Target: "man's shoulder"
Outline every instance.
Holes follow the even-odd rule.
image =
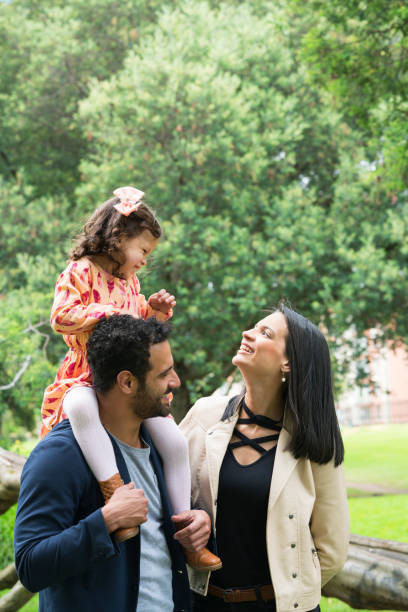
[[[216,423],[220,421],[231,398],[232,397],[221,395],[211,395],[211,396],[200,398],[193,406],[187,415],[190,419],[194,420],[194,422],[205,430],[211,427]]]
[[[56,446],[62,445],[75,448],[75,438],[72,429],[71,425],[68,419],[65,419],[59,423],[43,438],[40,441],[35,448],[33,452],[39,448],[45,448],[49,447],[52,448]]]
[[[33,450],[26,462],[26,466],[32,466],[38,464],[47,464],[50,469],[57,468],[63,465],[65,469],[78,469],[83,466],[86,466],[82,454],[73,434],[71,426],[68,420],[64,420],[53,428],[37,445]]]

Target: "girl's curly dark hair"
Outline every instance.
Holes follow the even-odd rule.
[[[137,210],[126,217],[113,207],[120,202],[119,198],[115,197],[106,201],[96,210],[88,221],[79,235],[75,246],[70,255],[70,259],[75,261],[85,257],[90,257],[98,255],[105,255],[113,262],[113,274],[120,277],[119,267],[125,263],[125,258],[120,246],[121,240],[135,237],[139,235],[145,230],[149,230],[155,238],[161,238],[162,230],[159,222],[152,210],[143,202]]]

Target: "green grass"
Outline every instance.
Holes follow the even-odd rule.
[[[387,495],[381,496],[349,499],[349,504],[351,524],[351,532],[355,534],[404,542],[408,542],[408,495]]]
[[[345,469],[347,481],[354,483],[366,483],[400,489],[408,489],[408,475],[406,455],[408,435],[408,423],[398,425],[380,425],[363,427],[347,428],[342,432],[345,448]]]
[[[326,598],[322,597],[320,604],[321,610],[323,612],[352,612],[354,609],[349,606],[345,603],[340,600],[333,598]],[[372,611],[366,610],[359,610],[359,612],[370,612]],[[395,611],[382,611],[385,612],[397,612]]]

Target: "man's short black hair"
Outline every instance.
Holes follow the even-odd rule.
[[[95,390],[101,393],[106,393],[114,386],[118,373],[124,370],[128,370],[136,377],[143,389],[145,385],[146,374],[151,369],[150,356],[150,348],[153,344],[157,344],[167,340],[171,332],[171,326],[168,322],[162,323],[153,317],[145,320],[128,315],[113,315],[98,322],[88,341],[87,356],[92,376],[92,380]]]

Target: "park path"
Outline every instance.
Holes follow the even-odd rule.
[[[382,495],[393,495],[397,494],[406,495],[408,494],[408,488],[394,488],[376,484],[368,483],[358,483],[347,481],[346,484],[347,488],[350,488],[367,493],[367,496]]]

